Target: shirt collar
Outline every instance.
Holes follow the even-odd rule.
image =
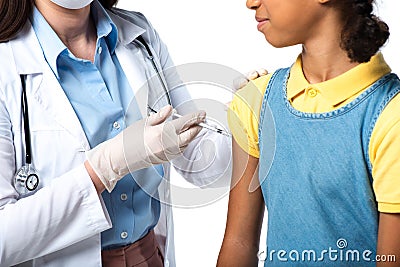
[[[346,72],[330,80],[321,83],[311,84],[305,79],[302,69],[301,55],[298,57],[290,72],[290,76],[288,81],[287,92],[288,99],[291,100],[309,87],[316,88],[323,96],[330,105],[335,106],[355,95],[366,88],[371,85],[381,77],[386,74],[392,71],[385,61],[381,53],[378,53],[373,56],[369,62],[363,63],[360,64]]]
[[[95,0],[91,7],[91,12],[97,29],[97,33],[98,39],[105,37],[106,42],[109,50],[111,54],[114,53],[115,49],[117,45],[118,37],[118,31],[116,26],[106,11],[99,2]]]
[[[69,50],[67,48],[60,39],[36,7],[34,7],[33,14],[31,20],[33,28],[38,39],[47,62],[57,77],[58,77],[57,60],[61,53],[65,53]],[[97,39],[105,38],[109,50],[111,54],[115,51],[118,39],[118,32],[117,28],[105,10],[97,0],[94,0],[91,6],[91,14],[93,17],[97,31]]]

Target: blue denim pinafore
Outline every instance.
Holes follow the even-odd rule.
[[[259,178],[268,213],[267,252],[264,266],[374,266],[377,240],[378,218],[377,205],[372,186],[371,164],[369,159],[368,148],[370,137],[377,119],[387,104],[400,90],[400,83],[396,74],[389,74],[381,78],[350,103],[343,107],[327,113],[303,113],[293,108],[287,99],[286,90],[289,69],[281,69],[274,73],[268,85],[263,99],[260,116],[259,131],[260,162],[259,171]]]

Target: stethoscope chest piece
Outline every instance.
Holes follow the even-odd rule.
[[[19,169],[15,176],[14,181],[14,186],[17,192],[21,195],[26,195],[30,193],[33,193],[37,188],[39,184],[39,178],[35,170],[30,164],[26,164]]]

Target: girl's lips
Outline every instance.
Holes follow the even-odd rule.
[[[260,31],[263,25],[269,21],[268,19],[259,20],[257,19],[258,22],[257,29]]]

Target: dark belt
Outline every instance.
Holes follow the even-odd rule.
[[[162,254],[155,237],[154,231],[150,231],[146,236],[132,244],[119,248],[108,250],[102,250],[102,263],[103,267],[163,267],[163,258]]]

